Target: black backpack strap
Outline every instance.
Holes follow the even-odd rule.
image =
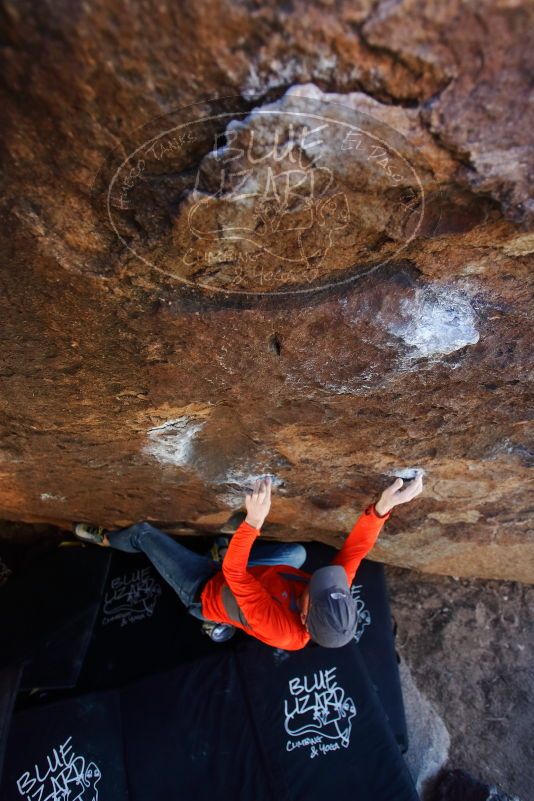
[[[281,577],[289,581],[300,583],[309,584],[309,578],[305,578],[291,573],[284,573],[280,571],[277,571],[277,574]]]

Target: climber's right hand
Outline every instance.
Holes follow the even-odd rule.
[[[254,487],[251,493],[246,494],[245,503],[247,511],[247,515],[245,521],[254,528],[260,529],[269,512],[271,503],[271,491],[272,481],[270,477],[255,481]]]

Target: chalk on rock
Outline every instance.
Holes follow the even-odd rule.
[[[387,475],[408,480],[414,479],[420,475],[424,476],[426,471],[422,468],[401,468],[399,469],[395,469],[388,471]]]

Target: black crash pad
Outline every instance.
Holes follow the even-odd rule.
[[[212,653],[221,653],[228,645],[213,643],[201,630],[200,622],[188,614],[175,593],[159,575],[144,555],[131,554],[114,551],[106,583],[104,587],[92,637],[78,684],[81,688],[89,690],[110,688],[156,672],[162,671]]]
[[[55,549],[20,573],[13,576],[0,590],[0,667],[24,663],[21,685],[22,689],[43,688],[63,688],[76,686],[92,635],[95,621],[100,606],[111,557],[107,550],[73,545]]]
[[[11,728],[0,791],[1,801],[94,801],[110,799],[114,801],[129,801],[123,756],[122,725],[118,692],[104,692],[79,697],[15,712]]]
[[[360,624],[356,634],[356,638],[371,681],[375,686],[400,748],[404,753],[408,748],[408,736],[395,645],[393,626],[383,565],[365,559],[361,564],[352,587],[353,594],[356,599],[360,613]]]
[[[298,801],[339,797],[354,797],[361,801],[411,801],[417,797],[409,774],[375,688],[370,680],[357,643],[352,643],[340,649],[326,649],[314,646],[295,652],[277,651],[253,640],[239,643],[237,656],[240,673],[253,714],[255,733],[271,773],[277,782],[277,798]]]
[[[332,797],[356,797],[360,801],[417,801],[416,792],[356,644],[330,651],[316,646],[295,652],[276,651],[250,638],[241,638],[235,647],[152,676],[115,691],[102,691],[15,712],[8,744],[3,781],[0,790],[1,801],[34,801],[39,798],[64,799],[58,792],[70,789],[69,801],[95,801],[99,798],[119,801],[320,801]]]
[[[70,587],[65,565],[75,566],[79,557],[66,556],[68,551],[83,556],[80,567],[85,577],[78,612],[63,614],[61,626],[47,626],[48,614],[39,612],[28,627],[37,653],[33,654],[19,631],[19,651],[40,679],[49,674],[50,686],[71,687],[71,697],[51,703],[52,693],[26,697],[12,718],[0,795],[2,801],[60,798],[66,785],[69,801],[96,801],[103,798],[125,801],[321,801],[336,793],[364,801],[415,801],[417,797],[395,739],[395,712],[382,685],[399,683],[384,578],[380,566],[361,564],[355,589],[362,601],[358,642],[333,651],[312,645],[294,653],[270,648],[240,632],[226,644],[214,644],[200,632],[200,622],[188,616],[175,595],[142,556],[105,552],[99,549],[71,548],[60,555],[64,587]],[[46,663],[46,644],[61,644]],[[308,546],[311,559],[331,555]],[[64,609],[57,597],[44,611]],[[364,642],[373,655],[366,668]],[[86,657],[80,674],[80,655]],[[74,636],[69,650],[68,635]]]
[[[246,635],[240,632],[227,644],[214,644],[202,633],[199,622],[187,614],[174,592],[152,567],[144,555],[135,555],[114,551],[92,639],[78,685],[87,690],[108,688],[191,661],[201,656],[221,652]],[[353,593],[357,600],[360,616],[356,637],[372,682],[376,687],[401,751],[407,751],[408,741],[384,568],[381,564],[363,559],[353,585]],[[308,557],[303,569],[311,571],[330,562],[335,553],[334,549],[318,543],[306,543]]]
[[[233,650],[227,650],[223,653],[183,665],[174,671],[146,679],[124,690],[122,707],[124,716],[125,752],[132,801],[227,801],[274,801],[273,788],[269,787],[270,773],[264,764],[255,739],[249,703],[240,681]]]
[[[8,737],[10,730],[12,716],[16,700],[20,687],[23,669],[22,664],[5,667],[0,670],[0,778],[2,774],[3,764]]]

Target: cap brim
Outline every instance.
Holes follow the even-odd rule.
[[[316,597],[332,587],[342,587],[345,591],[349,589],[348,581],[346,571],[342,566],[336,565],[331,565],[319,569],[312,574],[309,584],[309,589],[310,597]]]

